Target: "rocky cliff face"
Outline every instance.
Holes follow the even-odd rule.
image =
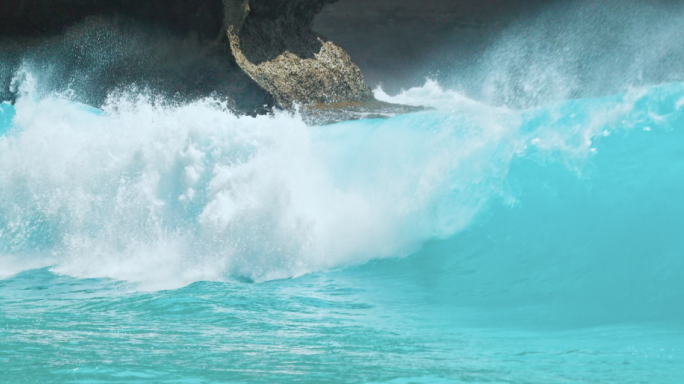
[[[329,0],[257,0],[250,3],[244,0],[228,0],[226,4],[226,29],[232,53],[240,67],[260,86],[272,95],[280,106],[289,108],[296,104],[308,105],[326,103],[357,103],[369,101],[374,98],[359,69],[346,52],[331,42],[313,32],[311,28],[315,16]]]
[[[314,18],[330,0],[149,0],[144,2],[132,0],[10,0],[0,3],[0,40],[3,63],[54,61],[65,78],[51,79],[54,86],[84,82],[89,103],[99,104],[111,91],[133,85],[170,97],[193,98],[214,95],[228,99],[234,110],[246,113],[259,113],[273,107],[292,108],[295,104],[356,103],[371,101],[372,95],[360,71],[346,52],[311,29]],[[4,88],[7,99],[9,77],[5,69]]]
[[[289,108],[297,104],[328,112],[332,104],[366,112],[378,107],[363,76],[373,85],[384,83],[392,91],[424,80],[413,68],[419,67],[451,38],[450,44],[458,58],[472,56],[471,52],[486,44],[487,38],[522,10],[552,0],[345,0],[0,0],[0,99],[11,98],[10,79],[20,65],[39,68],[50,90],[76,89],[84,102],[98,105],[112,92],[134,86],[171,99],[194,99],[212,95],[226,100],[231,108],[240,113],[264,113],[275,107]],[[383,114],[392,112],[392,107],[383,105]]]
[[[9,87],[12,75],[21,65],[41,76],[45,92],[75,89],[81,101],[94,105],[101,105],[109,94],[133,87],[170,100],[178,99],[191,100],[212,95],[224,99],[235,112],[252,114],[265,112],[275,105],[273,97],[257,85],[239,67],[231,54],[223,28],[224,5],[222,0],[8,0],[0,2],[0,98],[7,99],[12,97]]]

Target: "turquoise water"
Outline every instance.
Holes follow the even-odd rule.
[[[0,103],[0,135],[5,134],[7,130],[11,127],[13,118],[14,118],[15,112],[14,108],[8,103]]]
[[[354,121],[325,127],[308,127],[295,115],[237,119],[212,100],[181,106],[155,106],[142,96],[111,101],[101,114],[58,98],[20,98],[14,107],[1,106],[11,122],[0,124],[0,230],[0,382],[133,383],[622,383],[676,383],[684,381],[684,177],[684,84],[673,83],[604,98],[563,101],[524,111],[488,107],[430,84],[397,96],[394,101],[432,105],[436,110],[381,120]]]

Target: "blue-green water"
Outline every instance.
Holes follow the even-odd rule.
[[[0,135],[5,134],[7,130],[11,127],[13,118],[14,118],[15,112],[14,108],[8,103],[0,103]]]
[[[14,108],[3,104],[3,113],[12,114],[0,139],[0,331],[0,381],[11,383],[98,383],[102,382],[205,383],[684,383],[684,84],[674,83],[605,98],[566,101],[524,111],[487,107],[426,84],[418,101],[439,107],[433,111],[380,120],[349,122],[327,127],[306,127],[297,116],[235,118],[212,101],[173,107],[155,107],[144,99],[112,101],[100,115],[58,98],[21,98]]]

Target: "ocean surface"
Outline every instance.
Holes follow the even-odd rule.
[[[66,95],[34,95],[28,79],[15,105],[0,105],[0,382],[5,383],[603,383],[684,383],[684,83],[635,88],[611,97],[558,101],[524,110],[487,106],[433,83],[391,97],[378,90],[376,96],[387,101],[432,106],[433,110],[381,120],[353,121],[322,127],[307,126],[299,116],[282,113],[254,118],[233,116],[215,99],[181,105],[161,105],[140,94],[112,97],[102,111],[70,101]]]

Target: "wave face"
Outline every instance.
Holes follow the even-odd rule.
[[[138,94],[111,98],[102,112],[58,97],[34,98],[28,81],[15,106],[3,104],[0,119],[0,275],[0,299],[7,311],[2,320],[13,326],[0,349],[0,361],[18,362],[7,378],[17,379],[23,363],[16,359],[31,344],[32,312],[41,306],[53,346],[39,358],[44,376],[76,381],[72,365],[90,382],[118,377],[180,382],[200,377],[207,380],[286,382],[305,377],[314,382],[335,377],[351,382],[642,382],[681,381],[681,332],[684,268],[684,150],[684,83],[671,83],[604,98],[569,100],[525,110],[490,107],[439,87],[434,81],[391,98],[378,89],[376,97],[389,101],[433,106],[435,110],[380,120],[365,120],[320,127],[306,126],[298,116],[234,117],[213,99],[180,106],[161,106]],[[69,368],[53,368],[59,346],[75,337],[86,338],[97,359],[76,352]],[[206,350],[187,353],[142,351],[140,345],[159,347],[180,341]],[[82,333],[57,337],[81,322],[103,324],[89,336]],[[63,300],[78,300],[83,321],[70,316]],[[377,346],[377,356],[361,353],[369,342]],[[126,335],[119,345],[111,338],[123,328]],[[225,365],[250,367],[217,374]],[[141,360],[137,366],[125,359],[133,353]],[[177,370],[146,370],[154,364]],[[47,293],[32,292],[36,286],[46,287]]]
[[[141,282],[173,281],[176,287],[200,280],[223,280],[232,276],[258,281],[291,277],[386,257],[407,256],[431,240],[449,238],[471,226],[476,217],[494,212],[492,201],[510,207],[497,209],[529,216],[516,226],[531,234],[546,230],[550,224],[536,222],[548,199],[567,206],[552,222],[581,221],[553,232],[560,234],[594,228],[589,232],[611,234],[604,244],[622,243],[620,225],[636,226],[630,215],[658,218],[670,212],[674,221],[658,232],[663,237],[676,221],[678,207],[662,194],[680,187],[673,177],[664,177],[655,169],[674,176],[679,165],[676,146],[667,150],[665,144],[676,142],[684,94],[681,84],[672,84],[607,98],[570,101],[522,112],[481,105],[431,83],[398,96],[391,101],[434,106],[434,111],[382,120],[358,121],[323,127],[306,127],[297,116],[239,118],[223,112],[222,105],[210,100],[179,107],[158,107],[143,97],[111,99],[102,114],[63,99],[22,97],[17,103],[13,127],[0,138],[0,241],[3,259],[17,259],[16,269],[24,268],[18,260],[25,259],[77,277],[105,277]],[[603,223],[577,217],[578,208],[592,204]],[[669,209],[643,209],[649,201],[670,202]],[[651,248],[670,242],[656,241]]]
[[[679,82],[656,87],[636,89],[626,94],[602,98],[565,101],[515,114],[504,112],[513,136],[500,143],[518,143],[512,147],[500,146],[489,149],[486,170],[499,169],[507,199],[493,198],[464,231],[441,241],[429,241],[417,255],[403,263],[402,275],[429,274],[436,294],[451,303],[482,306],[499,310],[514,308],[521,317],[520,307],[550,305],[556,309],[556,321],[581,322],[658,319],[681,319],[684,313],[678,304],[684,297],[678,286],[684,271],[684,239],[681,235],[684,224],[684,201],[679,197],[684,190],[684,183],[679,175],[684,171],[684,154],[681,150],[684,139],[684,87]],[[398,101],[411,103],[430,98],[437,107],[444,106],[444,94],[434,82],[398,96]]]

